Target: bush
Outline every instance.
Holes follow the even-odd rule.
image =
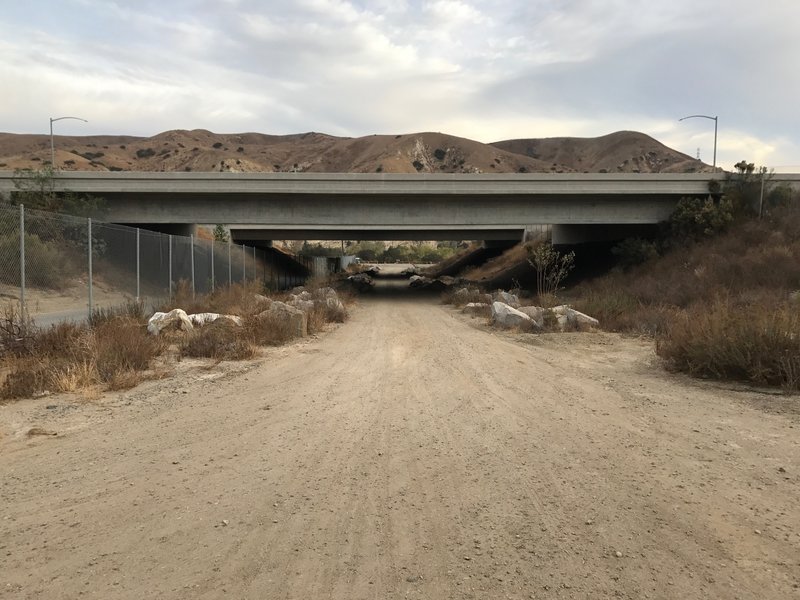
[[[659,256],[658,246],[656,242],[639,238],[628,238],[620,243],[612,249],[612,253],[617,259],[618,264],[622,269],[627,269],[646,262]]]
[[[164,351],[165,345],[162,339],[148,334],[143,323],[124,316],[116,316],[100,321],[96,327],[66,322],[59,323],[43,330],[33,329],[30,334],[30,340],[22,352],[5,354],[5,362],[10,371],[0,390],[0,397],[7,399],[33,396],[46,391],[60,392],[71,391],[99,383],[105,384],[109,389],[119,389],[134,386],[141,380],[141,373],[149,368],[153,359]]]
[[[25,233],[26,283],[32,286],[50,289],[61,289],[67,284],[70,276],[75,270],[63,250],[55,241],[49,242],[42,241],[37,235]],[[20,285],[20,242],[18,234],[5,234],[0,237],[0,262],[6,266],[0,271],[0,281],[12,285]]]
[[[264,346],[274,346],[281,345],[295,338],[295,334],[289,322],[279,314],[275,313],[266,312],[261,314],[251,316],[245,319],[244,328],[253,344]]]
[[[238,326],[222,323],[218,321],[207,326],[194,330],[181,342],[180,349],[181,356],[212,358],[218,360],[246,360],[254,357],[256,352],[251,342],[247,337],[245,332]]]
[[[136,157],[142,159],[151,157],[157,154],[153,148],[143,148],[145,149],[140,149],[136,151]]]
[[[115,382],[120,376],[147,370],[154,358],[163,352],[164,348],[163,338],[149,334],[144,325],[132,319],[125,317],[119,317],[102,323],[93,329],[93,357],[100,381],[107,383]]]
[[[733,379],[796,390],[800,389],[800,315],[795,308],[784,303],[768,306],[738,302],[722,297],[709,306],[700,304],[683,313],[657,342],[657,354],[666,360],[669,367],[696,376],[720,379]]]

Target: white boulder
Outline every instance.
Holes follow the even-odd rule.
[[[306,336],[308,332],[307,323],[307,315],[303,310],[279,301],[274,301],[267,310],[257,315],[260,317],[267,316],[288,322],[292,333],[297,337],[302,337]]]
[[[491,304],[491,314],[492,322],[500,327],[509,328],[527,325],[534,323],[530,316],[502,302],[496,301]]]
[[[560,305],[549,310],[556,316],[559,326],[562,331],[569,327],[585,328],[598,327],[600,322],[597,319],[573,309],[567,305]]]
[[[217,313],[196,313],[196,314],[187,315],[193,326],[201,326],[212,323],[220,319],[225,319],[232,322],[238,326],[242,326],[243,322],[241,317],[233,315],[225,315]]]
[[[174,309],[167,313],[161,312],[157,312],[148,320],[147,329],[150,334],[157,335],[165,329],[177,329],[185,331],[189,331],[193,330],[193,325],[186,312],[181,309]]]
[[[502,290],[499,290],[494,293],[493,300],[503,303],[515,308],[520,306],[520,304],[518,296]]]
[[[518,308],[519,311],[529,316],[539,327],[543,327],[544,323],[544,317],[545,309],[541,307],[533,306],[523,306]]]

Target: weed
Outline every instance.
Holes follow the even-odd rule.
[[[795,390],[800,389],[800,315],[788,303],[769,306],[741,303],[729,298],[719,298],[710,305],[697,305],[679,316],[665,334],[658,338],[657,352],[672,368],[695,376],[749,381],[760,384],[784,387]]]
[[[256,350],[246,334],[242,329],[234,325],[227,325],[215,323],[192,332],[180,343],[180,356],[212,358],[218,360],[245,360],[255,357]]]

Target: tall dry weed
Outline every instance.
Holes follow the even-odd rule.
[[[762,304],[746,304],[727,298],[719,298],[709,305],[697,305],[678,316],[668,330],[658,339],[657,352],[671,368],[701,377],[739,380],[796,390],[800,388],[800,313],[788,303]]]

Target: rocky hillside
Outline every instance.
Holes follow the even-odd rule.
[[[56,136],[56,165],[63,170],[246,172],[279,172],[490,173],[562,172],[686,172],[708,167],[690,157],[673,150],[644,134],[633,132],[620,132],[597,138],[560,138],[513,140],[488,144],[440,133],[422,133],[342,138],[314,132],[282,136],[255,133],[217,134],[204,130],[172,130],[148,138],[128,136]],[[50,136],[0,133],[0,169],[37,168],[50,163]]]

